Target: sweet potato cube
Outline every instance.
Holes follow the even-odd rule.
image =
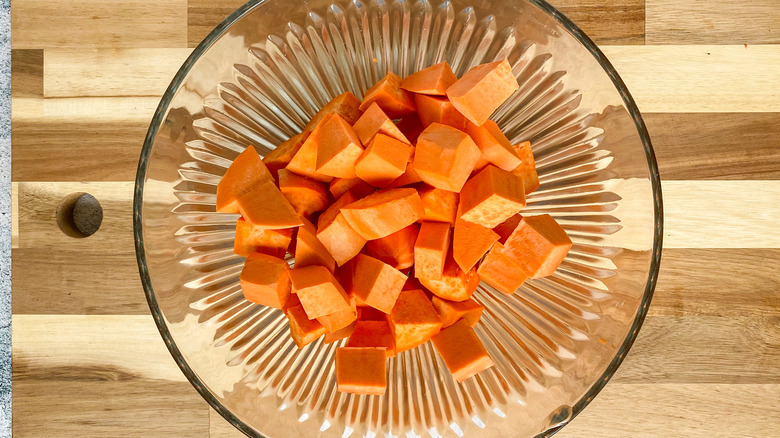
[[[293,136],[279,145],[263,157],[262,161],[266,166],[275,179],[278,178],[278,170],[286,167],[298,151],[310,133],[307,132],[303,132]]]
[[[414,247],[420,227],[416,224],[412,224],[400,230],[385,237],[379,239],[368,241],[366,245],[366,254],[380,260],[396,269],[401,270],[411,267],[414,263]]]
[[[457,193],[428,186],[424,186],[417,189],[425,209],[425,213],[422,218],[423,221],[446,222],[451,224],[455,223],[459,199],[459,194]]]
[[[302,220],[281,192],[272,181],[265,181],[243,195],[238,200],[239,211],[245,220],[254,226],[266,229],[280,229],[296,227],[302,225]]]
[[[521,179],[509,172],[504,171],[492,165],[488,165],[465,184],[460,194],[459,217],[464,220],[481,225],[487,228],[494,228],[510,217],[518,213],[525,205],[525,197]]]
[[[412,147],[407,144],[379,132],[370,142],[363,153],[354,164],[354,172],[359,178],[376,187],[386,187],[405,172],[407,164],[412,153]]]
[[[257,253],[261,253],[280,258],[284,258],[291,241],[293,228],[275,230],[265,229],[251,225],[242,218],[238,218],[236,225],[236,234],[234,242],[234,253],[244,257],[248,257],[252,254]]]
[[[357,319],[360,321],[386,321],[387,314],[379,310],[369,306],[358,306],[357,309],[358,314]]]
[[[393,334],[396,353],[412,349],[424,343],[440,331],[442,323],[430,301],[422,290],[402,291],[388,317],[388,322]]]
[[[396,188],[410,185],[418,183],[422,181],[422,180],[417,173],[412,164],[413,156],[412,154],[412,158],[406,165],[406,169],[404,173],[388,185],[388,188]]]
[[[341,178],[355,178],[355,163],[361,155],[364,149],[360,140],[350,124],[338,115],[334,115],[325,122],[319,132],[319,143],[317,151],[316,171],[321,174]]]
[[[461,302],[457,302],[443,299],[433,295],[431,302],[442,321],[442,328],[448,327],[461,319],[466,320],[472,328],[475,326],[479,320],[484,309],[485,308],[471,298]]]
[[[533,278],[538,278],[552,275],[566,256],[572,246],[572,242],[561,226],[548,214],[530,217],[523,217],[518,226],[505,243],[504,253],[508,256]]]
[[[322,119],[327,115],[336,114],[345,120],[350,124],[354,124],[360,116],[362,112],[359,108],[361,102],[350,92],[345,92],[331,100],[316,113],[305,127],[303,131],[304,133],[313,131]]]
[[[286,169],[282,169],[278,170],[279,187],[282,193],[289,202],[297,213],[302,216],[309,216],[316,212],[325,210],[329,202],[325,186],[321,183],[293,173]]]
[[[225,173],[218,184],[216,196],[216,209],[219,212],[230,213],[239,213],[239,208],[238,199],[264,182],[273,182],[273,177],[257,153],[254,147],[248,146],[242,153],[237,156]]]
[[[368,145],[375,136],[380,133],[388,136],[405,143],[410,144],[409,140],[377,104],[374,103],[367,108],[363,114],[354,125],[353,128],[363,145]]]
[[[455,224],[453,235],[453,257],[461,269],[468,272],[490,249],[500,236],[489,228],[460,219],[458,219]]]
[[[444,61],[421,70],[410,75],[403,79],[401,83],[401,88],[411,92],[420,94],[441,96],[445,95],[448,88],[457,81],[457,77],[453,72],[447,62]]]
[[[415,273],[415,277],[420,278],[425,278],[436,279],[441,277],[450,246],[450,226],[448,223],[434,222],[423,222],[420,227],[420,230],[414,246]]]
[[[387,387],[386,374],[386,354],[383,348],[370,348],[366,347],[356,348],[337,348],[335,361],[337,388],[339,392],[370,395],[384,395]]]
[[[350,303],[351,307],[345,310],[343,310],[327,315],[321,316],[316,318],[326,329],[328,333],[333,333],[346,327],[347,327],[356,321],[357,317],[357,308],[354,300],[350,299]]]
[[[442,276],[436,279],[422,277],[418,277],[420,281],[430,292],[439,297],[453,301],[464,301],[470,298],[480,283],[475,267],[468,271],[464,271],[460,268],[452,257],[448,257],[445,263]]]
[[[413,162],[413,167],[423,181],[432,186],[445,190],[459,192],[468,178],[480,156],[479,148],[468,135],[452,127],[432,122],[420,135],[417,141]]]
[[[355,328],[348,341],[345,347],[383,347],[387,357],[393,357],[396,355],[393,335],[389,325],[385,319],[380,320],[360,320],[356,322]]]
[[[324,115],[324,116],[304,141],[301,146],[285,168],[299,175],[305,176],[320,182],[330,182],[334,177],[322,174],[316,171],[317,164],[318,150],[320,142],[320,132],[322,128],[334,115],[330,113]]]
[[[528,194],[536,190],[540,185],[537,172],[536,170],[534,157],[531,149],[530,142],[526,141],[513,146],[517,155],[521,160],[520,164],[513,169],[512,173],[522,178],[525,194]]]
[[[437,351],[456,381],[462,382],[480,372],[493,366],[494,362],[490,357],[473,329],[466,320],[461,320],[441,331],[431,339]]]
[[[326,345],[327,344],[333,343],[342,339],[347,338],[351,335],[354,330],[356,321],[351,323],[351,324],[343,328],[331,333],[326,331],[323,341]]]
[[[401,78],[393,72],[388,72],[387,75],[373,86],[367,90],[360,106],[361,111],[366,111],[371,104],[376,103],[390,118],[398,118],[415,111],[415,106],[412,93],[400,88]]]
[[[310,318],[316,318],[345,310],[351,309],[352,305],[349,297],[328,269],[321,266],[312,265],[301,268],[295,268],[290,271],[290,277],[292,284],[292,290],[299,298],[303,307]]]
[[[499,235],[499,242],[504,244],[509,237],[514,231],[520,222],[523,217],[519,214],[515,214],[497,226],[492,229]]]
[[[290,270],[287,262],[281,259],[263,254],[255,253],[248,257],[240,276],[240,282],[243,294],[247,300],[255,303],[280,309],[284,307],[290,294],[290,279],[289,274]]]
[[[424,207],[416,190],[412,188],[398,188],[381,190],[362,199],[341,208],[342,213],[348,222],[356,232],[368,240],[378,239],[389,235],[417,221],[424,213]]]
[[[336,263],[330,252],[317,237],[317,231],[313,224],[307,220],[303,218],[303,225],[298,229],[296,241],[295,262],[294,266],[297,268],[314,265],[326,267],[330,272],[334,272]]]
[[[343,179],[345,178],[335,178],[330,182],[329,190],[335,199],[339,199],[344,194],[348,191],[350,191],[359,199],[369,195],[375,191],[375,188],[359,178]]]
[[[368,305],[389,314],[396,300],[407,277],[398,270],[379,260],[364,254],[359,254],[355,259],[354,272],[352,280],[352,294],[359,300]]]
[[[452,104],[446,97],[430,96],[419,94],[415,96],[415,101],[419,118],[423,127],[427,127],[433,123],[438,123],[450,126],[461,131],[465,130],[466,126],[467,120]]]
[[[480,150],[485,160],[490,163],[503,170],[510,172],[514,170],[521,162],[514,148],[495,122],[491,120],[487,120],[482,126],[477,126],[469,121],[466,126],[466,131],[476,144]]]
[[[291,336],[299,349],[313,342],[327,332],[325,327],[315,319],[310,320],[302,306],[298,306],[288,307],[285,311],[289,323]]]
[[[518,83],[512,73],[510,64],[505,60],[479,65],[472,68],[457,81],[447,89],[446,94],[455,107],[468,119],[476,125],[483,125],[497,108],[519,88]]]
[[[399,120],[396,124],[397,127],[410,143],[415,144],[419,134],[425,129],[417,113],[410,113]]]
[[[341,208],[358,200],[351,189],[343,195],[333,204],[319,217],[318,224],[317,237],[335,260],[340,267],[358,254],[365,244],[366,240],[352,228],[343,215]]]
[[[500,243],[496,243],[482,262],[477,270],[480,280],[500,291],[507,294],[512,294],[524,283],[528,276],[518,264],[504,253],[504,246]]]

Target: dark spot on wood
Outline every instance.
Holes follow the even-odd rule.
[[[71,194],[65,197],[60,204],[57,211],[57,221],[60,228],[64,233],[72,237],[82,238],[90,236],[97,232],[102,223],[103,215],[102,207],[97,199],[90,194],[81,192]]]

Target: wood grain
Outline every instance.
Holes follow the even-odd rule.
[[[555,0],[550,3],[570,19],[579,27],[597,44],[645,44],[645,0]]]
[[[188,47],[195,47],[210,33],[212,29],[222,22],[229,15],[235,10],[247,2],[243,0],[189,0],[187,4],[187,39]]]
[[[758,0],[736,4],[730,0],[711,0],[707,1],[689,0],[646,0],[646,44],[780,44],[780,35],[777,31],[777,24],[780,20],[780,9],[776,0]]]
[[[31,49],[29,50],[12,50],[11,53],[11,92],[14,97],[42,97],[43,93],[43,50],[37,49]]]
[[[245,438],[245,435],[237,429],[220,415],[212,409],[209,409],[209,438]]]
[[[32,98],[18,98],[12,100],[12,122],[57,123],[107,123],[116,122],[149,123],[159,102],[159,97],[76,97],[74,98],[52,98],[48,99]]]

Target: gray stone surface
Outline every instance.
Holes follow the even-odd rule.
[[[0,233],[0,302],[0,436],[11,436],[11,202],[10,195],[11,173],[11,129],[10,116],[11,112],[10,95],[11,60],[10,51],[10,0],[1,0],[0,5],[0,68],[2,72],[0,76]]]

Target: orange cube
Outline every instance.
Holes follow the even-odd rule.
[[[412,163],[413,157],[406,165],[406,169],[404,173],[388,185],[388,188],[396,188],[410,185],[418,183],[422,181],[422,180],[414,169]]]
[[[368,241],[366,245],[366,254],[380,260],[396,269],[401,270],[411,267],[414,263],[414,245],[418,235],[419,227],[417,224],[412,224],[400,230],[385,237],[379,239]]]
[[[382,261],[360,253],[355,259],[354,271],[352,279],[352,293],[356,299],[369,306],[373,307],[386,313],[390,313],[406,280],[407,276]]]
[[[305,133],[313,131],[320,121],[328,115],[334,114],[338,115],[350,124],[354,124],[363,112],[359,109],[360,101],[350,92],[345,92],[331,100],[316,113],[305,127],[303,131]]]
[[[286,169],[279,169],[278,173],[279,187],[282,193],[292,206],[298,215],[305,216],[309,216],[316,212],[325,210],[329,202],[325,186],[321,183],[293,173]]]
[[[447,62],[444,61],[421,70],[406,77],[401,83],[401,88],[411,92],[420,94],[441,96],[445,95],[448,88],[457,81],[457,76],[452,72],[451,68]]]
[[[572,246],[572,242],[564,230],[549,214],[530,217],[523,217],[520,223],[505,244],[504,253],[533,278],[538,278],[552,275],[568,253]]]
[[[281,192],[272,181],[265,181],[252,189],[237,199],[238,207],[241,214],[246,221],[255,226],[265,229],[280,229],[296,227],[302,225],[302,220]]]
[[[319,132],[319,143],[317,151],[316,170],[319,174],[342,178],[355,178],[355,163],[363,152],[363,147],[361,142],[351,125],[338,115],[334,115],[325,122]]]
[[[296,344],[298,348],[302,348],[314,341],[326,333],[326,328],[315,319],[309,320],[304,308],[300,305],[286,308],[285,313],[289,323],[291,336]]]
[[[326,332],[323,341],[326,345],[327,344],[333,343],[342,339],[347,338],[351,335],[354,330],[356,321],[347,326],[332,333]]]
[[[512,173],[520,177],[523,181],[523,186],[526,195],[536,190],[540,185],[537,172],[536,170],[534,157],[531,148],[530,142],[526,141],[513,146],[517,155],[522,162],[512,170]]]
[[[417,141],[413,162],[413,167],[423,181],[432,186],[445,190],[460,192],[478,160],[480,156],[479,148],[468,135],[452,127],[432,122],[420,135]]]
[[[461,269],[468,272],[490,249],[500,236],[495,232],[489,228],[460,219],[458,219],[455,224],[453,235],[453,257]]]
[[[411,188],[398,188],[381,190],[362,199],[341,208],[342,213],[352,228],[365,239],[370,240],[382,238],[400,230],[417,221],[424,213],[424,207],[416,190]]]
[[[357,319],[360,321],[386,321],[387,314],[379,310],[369,306],[358,306],[357,308],[358,314]]]
[[[465,320],[461,320],[441,331],[431,339],[437,351],[456,381],[461,382],[494,365],[493,361],[487,353],[484,347],[471,326]]]
[[[397,353],[412,349],[424,343],[440,331],[442,323],[430,301],[422,290],[402,291],[388,317],[388,321],[393,335],[395,348]]]
[[[479,126],[475,125],[471,122],[467,123],[466,131],[476,144],[480,150],[485,160],[490,163],[503,170],[510,172],[520,165],[521,161],[512,145],[495,122],[491,120],[487,120],[483,125]]]
[[[376,134],[381,133],[404,143],[410,144],[409,140],[377,104],[375,103],[368,107],[360,118],[355,123],[353,127],[363,145],[369,144]]]
[[[284,307],[290,294],[290,279],[289,274],[290,270],[287,262],[281,259],[263,254],[255,253],[248,257],[240,276],[240,282],[243,294],[247,300],[255,303],[280,309]]]
[[[292,269],[289,273],[292,284],[292,290],[299,298],[309,318],[316,318],[352,308],[351,300],[329,270],[321,266],[313,266]]]
[[[350,191],[355,195],[358,200],[374,192],[375,188],[364,181],[358,178],[345,179],[341,178],[334,178],[330,184],[329,190],[335,199],[338,199],[348,191]]]
[[[386,135],[378,133],[371,141],[354,165],[354,172],[359,178],[376,187],[386,187],[405,172],[407,164],[412,153],[412,147],[407,144]]]
[[[238,199],[264,182],[273,182],[273,177],[255,150],[253,146],[248,146],[242,153],[238,155],[227,170],[218,184],[216,196],[216,209],[218,212],[231,213],[239,213],[239,208]]]
[[[304,141],[285,168],[299,175],[305,176],[320,182],[330,182],[334,177],[319,173],[316,169],[317,165],[318,150],[320,142],[320,130],[334,115],[330,113],[324,115],[324,116]]]
[[[416,278],[425,278],[436,279],[441,278],[450,245],[450,225],[447,223],[433,222],[423,222],[420,227],[420,230],[414,246],[414,265]]]
[[[504,251],[504,246],[500,243],[496,243],[482,262],[477,270],[480,280],[500,291],[507,294],[512,294],[524,283],[528,276],[515,261],[506,255]]]
[[[430,291],[438,297],[454,301],[464,301],[470,298],[480,283],[475,267],[468,271],[462,271],[452,257],[448,257],[445,263],[442,276],[436,279],[432,278],[418,277],[421,283]]]
[[[328,315],[322,316],[316,318],[326,329],[328,333],[333,333],[349,326],[355,322],[357,318],[357,310],[355,302],[352,298],[350,301],[351,307],[348,309],[333,313]]]
[[[401,78],[393,72],[388,72],[387,75],[373,86],[367,90],[360,106],[361,111],[366,111],[371,104],[376,103],[390,118],[399,118],[415,111],[415,107],[412,93],[400,88]]]
[[[262,161],[266,166],[275,179],[278,178],[278,170],[286,167],[298,151],[310,133],[303,132],[293,136],[279,145],[263,157]]]
[[[452,224],[455,223],[459,198],[459,194],[457,193],[432,187],[426,185],[417,189],[425,209],[425,213],[421,219],[424,221],[445,222]]]
[[[356,322],[355,328],[348,341],[345,347],[378,347],[385,348],[386,357],[392,357],[396,356],[393,334],[386,320],[365,320]]]
[[[448,88],[446,94],[455,107],[468,119],[477,126],[485,123],[496,109],[520,87],[512,72],[510,64],[505,60],[475,66]]]
[[[236,236],[234,242],[234,253],[244,257],[248,257],[252,254],[257,253],[261,253],[280,258],[284,258],[291,241],[293,228],[274,230],[265,229],[251,225],[242,218],[238,218],[236,225]]]
[[[492,165],[488,165],[465,184],[460,194],[459,217],[464,220],[481,225],[488,228],[494,228],[510,217],[518,213],[525,205],[525,197],[521,179],[509,172],[504,171]]]
[[[493,228],[493,231],[497,233],[500,236],[499,241],[500,243],[504,244],[520,222],[523,217],[519,214],[515,214],[497,226]]]
[[[402,132],[406,139],[412,144],[416,143],[416,141],[419,135],[424,129],[419,117],[416,113],[410,113],[399,120],[399,121],[396,125],[398,129]]]
[[[351,348],[343,347],[337,349],[335,361],[337,388],[339,392],[370,395],[384,395],[387,387],[386,374],[386,354],[383,348]]]
[[[442,328],[448,327],[461,319],[466,320],[471,327],[476,326],[484,309],[485,308],[471,298],[461,302],[456,302],[440,298],[437,296],[432,296],[431,302],[442,321]]]
[[[419,118],[423,127],[427,127],[433,123],[438,123],[450,126],[461,131],[465,130],[466,126],[467,120],[452,104],[446,97],[431,96],[419,94],[414,96]]]
[[[318,222],[317,238],[327,250],[339,266],[343,265],[358,254],[365,244],[366,240],[352,228],[343,215],[341,208],[358,200],[351,189],[343,195],[320,216]]]
[[[332,273],[335,269],[335,261],[330,252],[316,236],[317,231],[313,224],[307,220],[303,219],[304,223],[298,230],[296,239],[295,258],[295,268],[301,268],[306,266],[315,265],[326,267]]]

